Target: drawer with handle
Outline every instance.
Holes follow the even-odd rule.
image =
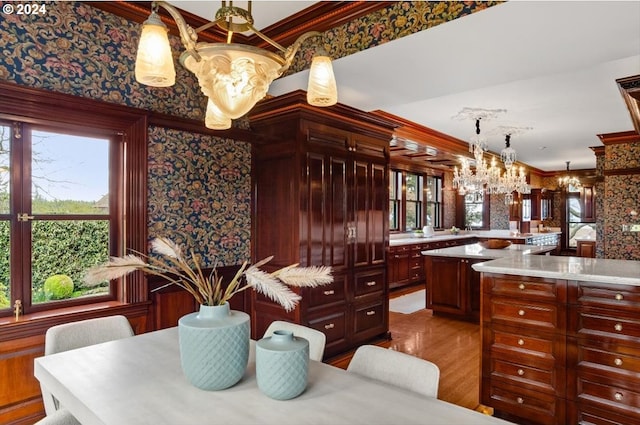
[[[640,287],[599,283],[595,282],[578,282],[576,298],[575,303],[580,306],[588,306],[606,308],[613,308],[617,310],[636,312],[640,310]]]
[[[490,372],[491,377],[510,382],[515,385],[525,385],[529,388],[547,392],[552,394],[563,393],[566,379],[564,376],[558,377],[557,371],[551,367],[546,368],[536,367],[524,364],[520,364],[509,361],[511,359],[501,359],[498,355],[491,358],[489,374]]]
[[[615,352],[607,350],[607,346],[601,347],[596,347],[597,342],[592,341],[589,346],[578,344],[577,349],[577,359],[576,364],[579,371],[598,374],[616,375],[619,379],[632,380],[640,388],[640,341],[636,348],[618,345]]]
[[[360,296],[377,292],[383,292],[385,283],[384,278],[384,272],[380,270],[375,271],[371,271],[356,273],[355,278],[355,295]]]
[[[639,345],[640,331],[640,320],[635,320],[631,318],[620,315],[614,317],[595,311],[578,311],[578,316],[575,331],[578,337],[583,336],[590,338],[604,337],[609,338],[614,338],[635,345]]]
[[[327,305],[332,303],[345,302],[345,293],[346,279],[344,275],[336,275],[333,282],[329,284],[320,286],[313,288],[309,288],[309,304],[310,308]]]
[[[577,390],[577,400],[586,404],[610,410],[619,413],[627,415],[633,415],[640,424],[640,393],[637,386],[618,386],[613,382],[601,381],[599,377],[595,379],[578,375]]]
[[[484,291],[489,292],[495,295],[505,295],[511,297],[516,296],[519,298],[534,299],[546,301],[552,301],[556,300],[560,289],[564,289],[564,286],[559,284],[555,281],[551,280],[540,279],[524,277],[494,277],[490,280],[490,284],[484,287]]]
[[[556,328],[560,325],[559,320],[558,308],[555,304],[545,303],[532,303],[534,302],[521,303],[515,302],[511,299],[493,297],[491,300],[491,322],[503,322],[508,324],[533,326],[552,330]]]

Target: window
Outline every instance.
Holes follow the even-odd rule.
[[[119,192],[109,187],[119,182],[110,176],[111,156],[117,143],[104,136],[92,134],[87,131],[72,134],[68,131],[15,121],[0,123],[0,165],[2,172],[0,179],[0,288],[0,310],[11,309],[18,299],[26,312],[76,303],[86,303],[88,299],[101,300],[114,298],[113,288],[108,283],[94,288],[82,287],[82,276],[85,269],[114,255],[110,242],[114,240],[118,219],[110,201],[110,194]]]
[[[422,216],[423,194],[423,179],[422,175],[407,173],[405,179],[405,205],[406,209],[405,226],[405,230],[422,229]]]
[[[441,227],[442,207],[442,178],[433,176],[427,176],[426,191],[426,225],[430,225],[435,227]]]
[[[39,313],[38,319],[46,318],[47,311],[65,307],[65,315],[84,310],[85,305],[108,301],[104,306],[117,307],[122,304],[146,302],[149,297],[144,274],[135,273],[118,282],[106,283],[102,287],[89,289],[80,285],[85,268],[105,260],[110,255],[122,255],[126,252],[147,252],[146,208],[147,154],[147,113],[120,106],[53,92],[0,83],[2,94],[0,98],[0,316],[13,316],[15,301],[21,301],[21,314]],[[73,281],[73,290],[70,296],[68,278],[56,275],[67,275]]]
[[[390,201],[389,210],[389,227],[390,231],[396,231],[400,230],[400,214],[401,210],[400,206],[402,195],[402,186],[401,181],[402,177],[402,173],[398,171],[392,170],[389,181],[389,203]]]
[[[389,211],[389,230],[394,231],[408,231],[421,228],[425,225],[431,225],[435,228],[441,227],[442,211],[442,178],[438,176],[431,176],[399,170],[391,170],[389,193],[390,202]]]
[[[484,216],[484,206],[485,196],[483,191],[464,194],[464,227],[481,228],[485,227]]]

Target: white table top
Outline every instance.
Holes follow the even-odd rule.
[[[471,244],[445,248],[421,251],[421,255],[430,256],[462,258],[491,260],[505,257],[526,255],[543,254],[551,251],[555,249],[556,245],[535,245],[513,244],[503,249],[491,249],[483,248],[479,243]]]
[[[597,282],[640,286],[640,261],[609,259],[602,259],[562,256],[512,256],[472,265],[473,269],[480,272],[518,275],[525,276]]]
[[[35,359],[35,375],[83,425],[102,424],[126,425],[143,424],[161,425],[216,424],[355,424],[469,424],[476,425],[509,423],[441,400],[427,398],[399,388],[373,381],[320,362],[310,361],[308,388],[298,398],[285,401],[273,400],[261,393],[255,381],[255,363],[250,363],[243,379],[233,387],[222,391],[203,391],[189,384],[184,377],[180,365],[177,327],[47,356]]]

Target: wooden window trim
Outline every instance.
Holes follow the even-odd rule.
[[[127,164],[116,164],[124,178],[124,205],[120,215],[127,217],[123,228],[118,230],[122,235],[123,242],[119,248],[122,252],[133,250],[140,252],[147,252],[147,131],[148,113],[141,110],[44,90],[25,87],[0,81],[0,119],[11,121],[20,121],[33,124],[57,127],[63,126],[70,131],[78,131],[89,126],[93,129],[104,130],[106,135],[116,135],[124,138],[121,146]],[[146,277],[139,271],[128,276],[116,289],[117,304],[143,303],[148,300],[148,289]],[[85,304],[77,307],[68,307],[80,311],[93,308],[94,304]],[[48,312],[39,312],[20,319],[28,320],[30,316],[40,318]],[[49,310],[53,316],[57,310]],[[107,305],[115,305],[107,301]]]

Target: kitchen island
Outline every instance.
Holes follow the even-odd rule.
[[[595,423],[606,424],[640,424],[640,276],[640,261],[544,256],[511,256],[473,265],[473,269],[482,274],[481,338],[482,342],[481,403],[494,408],[495,415],[512,421],[539,424]]]
[[[427,250],[420,252],[424,257],[424,266],[426,278],[426,307],[436,314],[443,314],[457,318],[478,322],[480,312],[480,274],[472,269],[473,264],[506,257],[519,257],[538,254],[545,254],[556,249],[555,245],[547,246],[513,244],[503,249],[485,249],[478,243],[439,249]]]

